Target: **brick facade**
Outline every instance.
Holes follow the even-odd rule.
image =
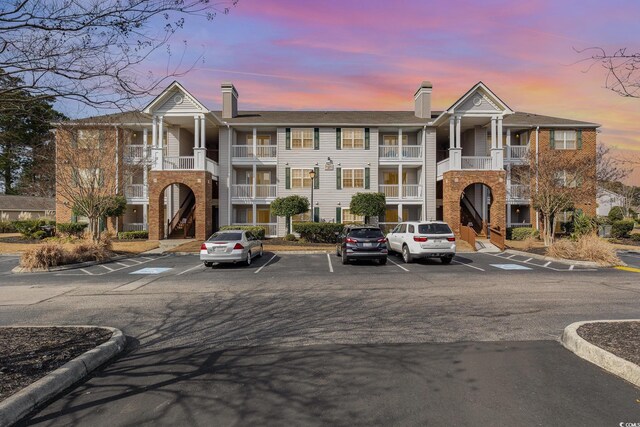
[[[212,214],[212,177],[209,172],[201,171],[150,171],[149,176],[149,214],[148,218],[149,234],[149,239],[156,240],[164,239],[164,224],[166,224],[165,211],[164,191],[170,184],[182,184],[190,188],[194,192],[196,205],[195,212],[195,239],[205,241],[211,234],[213,229]]]
[[[502,230],[506,230],[506,184],[505,180],[506,176],[506,171],[489,171],[456,170],[445,172],[443,176],[443,218],[451,227],[456,235],[459,235],[461,222],[461,211],[460,200],[462,193],[469,185],[476,184],[483,184],[487,186],[491,189],[491,196],[490,215],[492,227],[498,227]]]

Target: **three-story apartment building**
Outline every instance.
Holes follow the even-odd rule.
[[[277,197],[298,194],[309,197],[314,192],[312,210],[291,221],[359,222],[363,220],[349,212],[350,198],[357,192],[378,191],[386,194],[387,212],[377,220],[385,228],[406,220],[446,220],[457,233],[461,224],[472,223],[480,232],[489,223],[502,229],[513,226],[538,226],[530,201],[533,181],[524,182],[513,170],[526,167],[533,157],[529,153],[552,149],[575,155],[595,156],[597,124],[514,111],[480,81],[445,111],[432,111],[432,84],[424,81],[415,93],[413,111],[244,111],[238,109],[238,92],[230,82],[222,84],[222,111],[210,111],[176,81],[142,111],[109,116],[95,124],[87,120],[70,123],[77,130],[102,126],[118,130],[107,143],[122,145],[121,154],[114,157],[124,165],[137,162],[143,166],[122,186],[128,201],[128,210],[112,227],[121,230],[148,230],[151,239],[190,235],[202,240],[223,224],[264,225],[268,236],[282,236],[287,228],[283,219],[272,216],[268,206]],[[65,222],[73,219],[63,199],[58,196],[58,221]],[[579,207],[589,214],[595,214],[595,184],[592,198],[588,196]]]

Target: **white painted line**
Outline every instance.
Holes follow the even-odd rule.
[[[509,259],[513,258],[515,255],[511,255],[509,256],[505,257],[508,259]]]
[[[268,265],[277,255],[273,255],[273,257],[268,260],[264,265],[257,269],[254,273],[255,274],[259,273],[262,269]]]
[[[332,262],[331,259],[330,254],[326,253],[328,254],[326,254],[327,256],[329,267],[330,272],[333,273],[334,271],[332,266]]]
[[[575,266],[576,265],[570,265],[569,270],[573,270]]]
[[[80,270],[89,275],[93,275],[94,274],[85,269],[80,269]]]
[[[116,262],[116,264],[120,265],[126,268],[131,267],[131,265],[128,265],[120,262]]]
[[[547,262],[547,263],[542,266],[544,267],[548,267],[551,263],[551,261]]]
[[[474,266],[469,264],[470,263],[464,263],[454,260],[452,260],[452,262],[458,264],[471,268],[481,271],[485,271],[485,270],[479,267]]]
[[[144,256],[139,257],[150,261],[154,259],[149,257]]]
[[[107,265],[100,264],[100,266],[108,270],[109,271],[113,271],[115,270],[111,268],[106,266]]]
[[[410,271],[401,265],[388,258],[389,261],[403,270],[407,272],[408,272]]]
[[[181,272],[175,275],[178,276],[184,274],[190,271],[194,270],[198,268],[204,268],[204,264],[203,263],[199,263],[199,264],[195,266]]]
[[[525,260],[522,262],[526,262],[527,263],[533,259],[534,258],[529,258]]]
[[[134,262],[138,264],[142,264],[143,262],[144,261],[139,261],[134,259],[128,258],[127,261],[129,261]]]

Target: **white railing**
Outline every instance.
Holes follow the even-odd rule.
[[[277,185],[273,184],[258,184],[260,185],[256,185],[256,198],[274,198],[276,197],[276,193]]]
[[[253,198],[253,184],[234,184],[232,187],[232,197],[237,198]],[[277,185],[273,184],[261,184],[256,186],[256,198],[276,198]]]
[[[253,145],[233,145],[232,148],[232,157],[237,158],[253,158]]]
[[[257,226],[264,227],[265,229],[265,237],[273,237],[277,236],[277,223],[256,223],[255,225],[251,223],[234,223],[231,225],[244,227],[247,226]]]
[[[256,156],[259,158],[276,158],[277,156],[277,146],[275,145],[260,145],[256,147]]]
[[[403,194],[403,198],[411,199],[420,198],[422,195],[422,186],[417,184],[406,184],[402,186]]]
[[[379,146],[379,157],[382,159],[398,159],[399,157],[399,148],[396,144],[396,146],[390,145],[383,145]]]
[[[146,146],[146,150],[144,145],[132,144],[128,144],[130,145],[125,145],[124,150],[124,158],[127,160],[140,160],[144,158],[148,158],[150,155],[150,146]]]
[[[252,198],[253,188],[252,184],[234,184],[232,187],[232,197],[237,198]]]
[[[213,176],[218,177],[219,175],[219,167],[218,163],[206,157],[205,162],[206,171],[210,172]]]
[[[254,155],[253,145],[232,145],[232,158],[252,159]],[[277,158],[277,145],[257,145],[255,151],[256,157],[261,158]]]
[[[142,198],[146,198],[147,196],[146,192],[146,188],[144,184],[130,184],[125,187],[125,196],[127,199]]]
[[[379,185],[379,192],[384,193],[386,198],[398,198],[399,196],[399,188],[398,184],[392,184],[390,185]]]
[[[127,232],[128,231],[147,231],[148,228],[147,223],[127,223],[123,224],[123,231]]]
[[[527,158],[529,148],[528,144],[523,146],[506,146],[505,149],[506,150],[505,155],[506,160],[522,160]]]
[[[422,158],[422,146],[418,145],[403,145],[402,150],[402,152],[403,158],[412,159],[418,159]]]
[[[526,228],[532,227],[532,223],[525,223],[511,222],[507,224],[507,227],[512,228],[521,228],[519,227]]]
[[[462,169],[485,170],[491,170],[491,157],[481,156],[462,156],[461,163]]]
[[[530,196],[530,187],[526,185],[520,184],[513,184],[508,187],[508,198],[511,199],[525,200],[529,200]]]
[[[163,170],[194,170],[194,156],[172,156],[170,157],[164,157],[163,162]]]
[[[447,158],[437,163],[436,167],[437,171],[437,178],[441,178],[445,172],[447,172],[450,168],[450,160],[451,159]]]

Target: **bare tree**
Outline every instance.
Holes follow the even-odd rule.
[[[604,49],[599,47],[593,47],[576,51],[579,53],[587,53],[591,56],[582,60],[590,63],[589,69],[596,64],[601,66],[606,70],[605,85],[606,88],[624,97],[629,97],[640,98],[640,52],[631,52],[626,48],[622,48],[612,52],[608,52]]]
[[[610,189],[611,184],[621,180],[628,176],[632,172],[629,163],[629,159],[621,159],[617,157],[612,153],[610,148],[606,146],[602,143],[598,143],[596,150],[596,176],[599,192],[604,188]]]
[[[0,77],[19,80],[19,87],[6,87],[0,84],[0,95],[8,96],[16,91],[26,90],[34,97],[52,98],[73,100],[98,108],[126,108],[137,97],[148,95],[170,78],[180,75],[185,72],[182,64],[170,64],[161,76],[143,72],[142,66],[151,54],[164,47],[171,53],[170,41],[175,34],[184,27],[187,17],[196,17],[211,20],[219,13],[227,14],[238,1],[186,0],[8,0],[0,2]],[[22,102],[16,98],[15,103]]]

